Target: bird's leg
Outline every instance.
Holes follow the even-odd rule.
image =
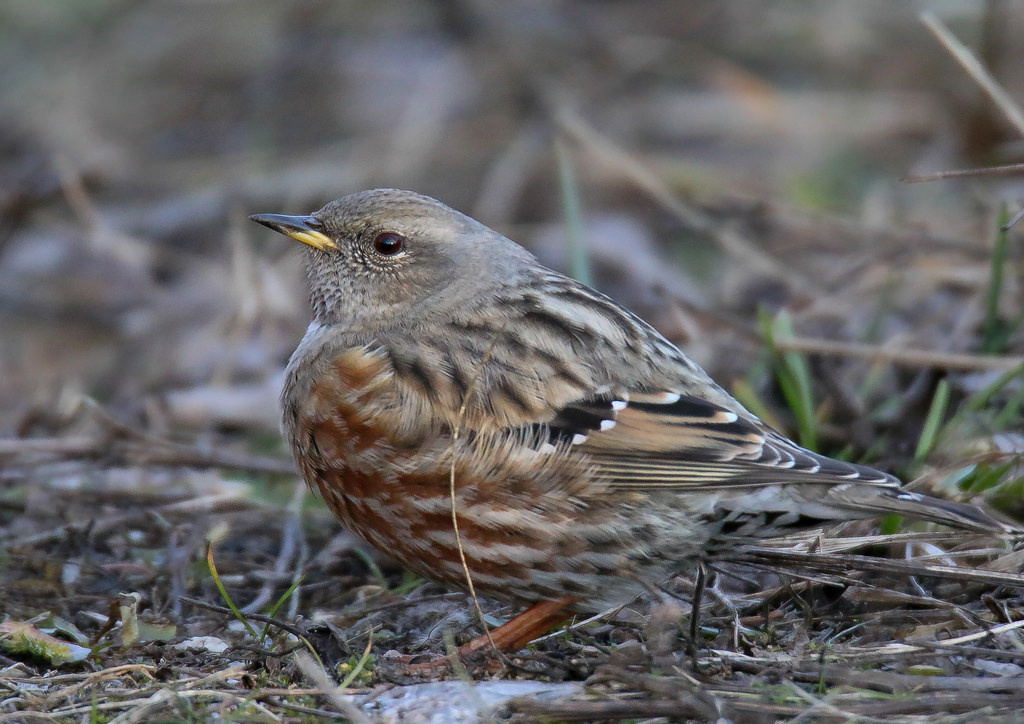
[[[568,597],[552,601],[541,601],[509,620],[489,633],[479,636],[458,649],[461,656],[468,656],[493,645],[499,652],[512,652],[520,650],[533,640],[545,634],[569,617],[564,610],[576,600]]]
[[[698,565],[696,582],[695,580],[694,587],[692,600],[688,652],[691,658],[693,670],[697,671],[697,651],[698,653],[697,641],[700,607],[706,583],[707,573],[706,566],[702,560]]]
[[[499,654],[518,651],[535,639],[545,634],[569,617],[565,609],[574,602],[575,598],[567,597],[553,601],[543,601],[534,605],[506,622],[494,630],[477,637],[459,648],[456,655],[460,658],[467,658],[489,648]],[[437,674],[447,668],[452,659],[446,656],[432,661],[409,665],[404,673],[419,675]]]

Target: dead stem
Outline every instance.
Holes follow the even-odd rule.
[[[474,371],[459,409],[452,435],[451,460],[449,475],[449,488],[452,523],[461,562],[465,574],[469,592],[485,635],[492,649],[499,658],[503,658],[503,654],[492,638],[490,629],[487,624],[477,595],[465,554],[458,523],[456,493],[456,460],[458,443],[467,407],[482,373],[492,354],[501,332],[499,331],[491,343]]]
[[[901,366],[964,370],[985,370],[1008,371],[1024,366],[1024,357],[997,355],[984,355],[889,347],[889,346],[796,337],[777,337],[774,343],[781,349],[829,356],[862,358],[874,361],[880,360]]]

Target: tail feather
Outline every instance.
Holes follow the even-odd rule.
[[[972,504],[965,504],[932,497],[897,488],[889,488],[852,485],[833,489],[830,500],[851,509],[880,514],[897,514],[916,519],[941,524],[960,529],[1006,537],[1024,537],[1024,527],[995,511]]]

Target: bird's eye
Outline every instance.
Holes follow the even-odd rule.
[[[393,256],[401,252],[404,248],[405,238],[397,233],[385,232],[376,236],[373,243],[374,249],[380,254],[384,256]]]

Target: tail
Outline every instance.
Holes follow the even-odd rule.
[[[964,504],[928,496],[893,487],[859,485],[837,486],[829,493],[829,502],[852,510],[868,512],[874,515],[895,514],[961,529],[1010,538],[1024,537],[1024,527],[1010,519],[993,510],[970,504]]]

